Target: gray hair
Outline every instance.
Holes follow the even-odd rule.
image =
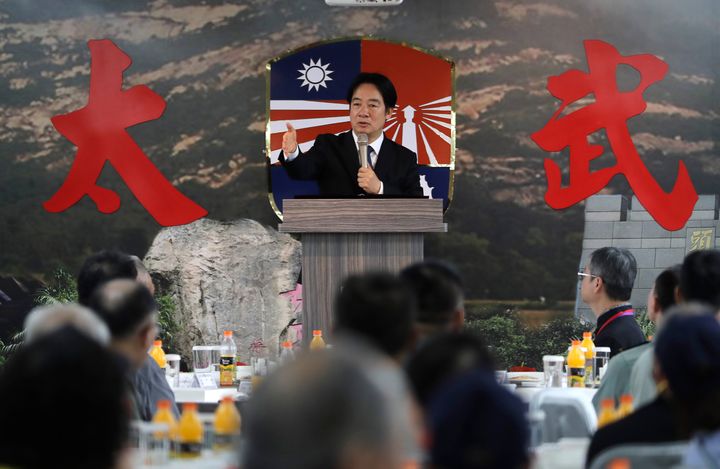
[[[291,366],[281,368],[261,384],[257,392],[249,402],[243,425],[246,438],[241,467],[248,469],[273,469],[279,467],[292,467],[298,469],[314,469],[320,467],[338,467],[351,450],[374,454],[393,455],[388,404],[382,393],[359,361],[333,351],[313,352],[301,357]]]
[[[637,271],[637,266],[635,258],[629,250],[623,248],[609,247],[604,247],[594,251],[591,255],[588,267],[591,274],[601,278],[605,286],[605,290],[609,298],[621,301],[626,301],[630,299]]]
[[[89,309],[76,303],[58,303],[54,304],[36,307],[29,313],[24,322],[25,340],[29,343],[40,337],[47,335],[67,325],[72,326],[79,331],[102,345],[108,345],[110,341],[110,332],[106,324]]]

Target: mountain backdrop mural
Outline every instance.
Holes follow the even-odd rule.
[[[121,195],[122,207],[112,215],[101,214],[87,197],[62,214],[47,214],[41,205],[58,190],[73,160],[76,149],[51,126],[50,117],[83,107],[87,99],[90,67],[89,39],[110,39],[132,57],[133,64],[125,73],[125,87],[144,83],[168,102],[162,118],[131,128],[130,134],[164,175],[185,194],[205,208],[212,219],[252,218],[275,228],[278,221],[269,204],[264,136],[266,113],[266,62],[288,50],[325,39],[367,36],[408,42],[456,61],[457,139],[455,193],[446,217],[450,232],[426,239],[426,255],[454,260],[466,277],[470,298],[573,298],[583,227],[582,205],[556,212],[545,205],[544,153],[529,139],[551,116],[559,104],[546,90],[546,78],[572,68],[586,69],[583,39],[601,39],[615,45],[622,54],[652,53],[670,65],[668,76],[645,92],[648,109],[629,123],[633,140],[649,170],[667,191],[673,186],[680,159],[686,163],[698,194],[720,193],[719,123],[720,5],[716,0],[541,0],[537,1],[407,0],[398,8],[332,8],[320,0],[172,1],[8,0],[0,2],[0,274],[46,279],[58,265],[75,272],[86,255],[102,248],[118,248],[143,257],[160,227],[133,197],[116,172],[107,164],[99,182]],[[617,72],[622,89],[632,89],[640,79],[630,67]],[[616,176],[605,192],[632,195],[626,180]],[[598,167],[615,164],[609,152],[597,160]],[[567,153],[552,156],[567,171]],[[601,132],[592,139],[604,142]]]

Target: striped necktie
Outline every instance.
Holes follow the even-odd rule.
[[[375,152],[373,148],[374,147],[368,146],[367,157],[367,162],[369,167],[374,168],[373,160],[373,156],[375,153]]]

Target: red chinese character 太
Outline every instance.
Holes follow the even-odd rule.
[[[647,106],[642,94],[651,85],[663,79],[669,68],[665,62],[650,54],[623,56],[611,44],[598,40],[586,40],[584,44],[587,58],[589,73],[574,69],[548,79],[548,91],[563,102],[546,126],[531,136],[536,144],[545,151],[557,152],[569,146],[569,183],[567,187],[561,187],[561,170],[553,160],[545,159],[544,164],[548,186],[545,198],[548,205],[556,209],[567,208],[600,191],[616,174],[623,174],[641,203],[655,220],[667,230],[682,229],[690,216],[698,197],[684,163],[679,163],[678,176],[672,190],[668,194],[660,187],[640,158],[627,127],[627,120],[644,112]],[[614,166],[590,172],[590,162],[604,152],[603,146],[588,143],[589,135],[604,128],[617,162]],[[616,69],[621,63],[637,70],[641,77],[639,85],[630,92],[619,92],[616,81]],[[592,93],[596,102],[560,117],[567,106]]]
[[[85,195],[91,198],[101,213],[112,213],[120,207],[120,200],[117,194],[111,190],[98,186],[96,182],[106,161],[112,165],[137,199],[160,225],[169,226],[186,224],[205,216],[207,211],[179,192],[159,171],[125,130],[131,126],[159,118],[163,114],[166,104],[162,97],[143,85],[135,86],[127,90],[122,89],[123,73],[131,64],[131,58],[109,40],[90,40],[88,44],[91,54],[91,69],[89,98],[86,106],[68,114],[54,116],[51,120],[55,128],[77,147],[76,156],[68,175],[60,188],[43,206],[48,212],[62,212],[76,203]]]

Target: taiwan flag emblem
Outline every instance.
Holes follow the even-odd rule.
[[[385,136],[415,152],[418,159],[421,185],[426,196],[443,200],[446,209],[451,199],[455,149],[454,66],[452,61],[404,44],[365,38],[360,39],[323,42],[300,48],[267,63],[269,89],[268,93],[266,138],[269,172],[270,200],[277,215],[282,218],[282,200],[299,195],[313,195],[319,193],[315,181],[298,181],[290,179],[279,161],[283,134],[286,130],[286,122],[290,121],[296,129],[299,146],[302,151],[311,148],[317,135],[327,133],[338,134],[350,130],[349,106],[346,97],[353,79],[361,72],[374,72],[384,74],[393,82],[398,94],[398,101],[384,128]]]

